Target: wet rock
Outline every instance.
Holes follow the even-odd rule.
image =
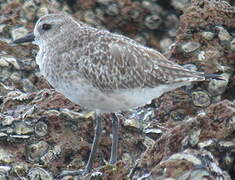
[[[215,33],[209,31],[205,31],[203,32],[202,33],[202,37],[205,39],[210,41],[211,40],[215,37]]]
[[[176,121],[181,121],[185,118],[186,114],[184,110],[180,109],[176,110],[175,110],[170,113],[171,120]]]
[[[163,133],[164,132],[160,129],[150,128],[145,128],[143,131],[147,136],[155,140],[157,140]]]
[[[119,7],[118,3],[110,3],[107,8],[106,11],[107,14],[111,16],[115,16],[119,14]]]
[[[187,6],[189,5],[190,1],[191,0],[172,0],[171,3],[171,4],[174,8],[178,10],[182,10]]]
[[[0,59],[0,66],[3,67],[8,67],[9,65],[9,64],[5,59],[1,58]]]
[[[43,155],[48,151],[49,147],[48,143],[47,143],[44,141],[40,141],[37,143],[35,143],[27,146],[27,156],[28,160],[35,162],[38,162]]]
[[[233,41],[230,42],[230,47],[232,51],[235,51],[235,38],[231,40]]]
[[[192,99],[195,106],[202,107],[206,107],[210,105],[211,101],[209,96],[207,92],[203,91],[194,91],[196,92],[192,92]]]
[[[104,5],[107,5],[113,1],[111,0],[97,0],[97,3]]]
[[[134,119],[125,119],[125,122],[124,120],[123,124],[125,127],[129,127],[139,129],[141,129],[141,125],[139,121],[138,120],[133,118]]]
[[[6,138],[8,136],[7,133],[0,132],[0,138]]]
[[[147,42],[145,37],[141,35],[137,35],[139,36],[135,36],[133,39],[139,43],[143,45],[146,45]]]
[[[232,128],[235,130],[235,116],[234,116],[230,119],[229,124],[231,127]]]
[[[11,116],[6,116],[8,115],[5,116],[0,114],[0,118],[2,121],[1,120],[1,125],[4,126],[11,125],[12,123],[15,119]]]
[[[219,169],[218,163],[213,155],[207,151],[197,151],[188,149],[183,152],[174,154],[167,159],[161,162],[161,165],[158,170],[157,168],[152,171],[151,176],[153,178],[159,177],[160,173],[160,167],[166,171],[162,174],[161,179],[169,178],[176,179],[202,179],[205,177],[209,178],[216,179],[220,177],[231,179],[227,173],[225,172],[220,168]],[[181,168],[177,169],[173,168],[177,165],[181,164]],[[197,167],[205,167],[203,168],[195,168]]]
[[[49,9],[47,7],[43,6],[41,7],[37,10],[36,15],[38,17],[40,17],[44,15],[49,14]]]
[[[11,36],[13,40],[17,39],[26,35],[29,33],[27,29],[24,27],[16,27],[18,28],[13,28],[11,31]]]
[[[142,6],[150,12],[152,13],[150,14],[154,14],[158,15],[163,13],[162,7],[158,4],[156,3],[152,3],[154,2],[144,0],[143,2],[142,0]]]
[[[94,172],[93,174],[92,172],[90,179],[93,180],[97,180],[102,179],[103,173],[101,172]]]
[[[16,177],[24,177],[26,176],[29,169],[28,165],[24,163],[20,162],[17,162],[12,164],[12,168],[10,174]]]
[[[28,32],[32,31],[36,19],[47,12],[51,13],[66,11],[83,21],[133,38],[147,46],[157,49],[167,49],[171,41],[176,43],[167,54],[170,60],[183,64],[193,64],[197,70],[207,73],[221,72],[233,72],[234,67],[233,26],[233,8],[222,1],[192,1],[191,6],[187,7],[187,0],[165,2],[144,0],[140,1],[89,0],[69,1],[54,0],[46,1],[18,1],[2,0],[0,7],[0,65],[0,99],[0,138],[1,148],[6,152],[18,155],[13,160],[0,162],[1,166],[9,166],[13,168],[5,173],[0,173],[2,179],[14,179],[19,178],[23,180],[34,179],[49,179],[60,173],[61,169],[84,168],[93,134],[92,116],[82,111],[78,113],[79,108],[61,96],[57,96],[50,90],[39,90],[49,87],[39,74],[37,65],[35,64],[34,57],[39,50],[30,44],[13,46],[9,45],[13,30],[18,29],[13,34],[21,33],[20,29],[25,28]],[[116,165],[102,170],[104,178],[115,179],[201,179],[205,178],[230,180],[228,171],[234,180],[234,158],[232,138],[235,130],[234,105],[234,97],[226,91],[221,95],[220,84],[213,85],[213,90],[204,91],[206,83],[199,82],[186,89],[182,88],[165,94],[153,103],[135,111],[124,112],[120,116],[120,138],[118,153],[119,160]],[[94,166],[94,173],[104,163],[103,159],[109,157],[110,141],[109,133],[102,140]],[[193,106],[188,93],[196,90],[206,92],[211,100],[211,105],[206,107],[200,98],[195,98],[200,107],[203,105],[203,113],[197,111],[201,108]],[[104,133],[110,131],[110,120],[104,116]],[[149,19],[150,28],[145,25],[147,17],[156,16],[162,19],[161,22]],[[226,85],[230,91],[234,89],[233,76],[230,74],[230,82]],[[186,51],[181,47],[190,41],[197,45],[186,45]],[[225,31],[219,29],[215,32],[215,27],[222,24]],[[22,122],[19,129],[15,133],[15,124]],[[125,120],[132,120],[131,125],[125,126]],[[35,169],[38,164],[49,169]],[[27,153],[31,144],[35,152]],[[194,150],[183,151],[187,148],[192,146]],[[37,145],[41,138],[45,144]],[[71,176],[66,179],[78,179],[78,177]],[[33,108],[36,103],[41,108]],[[90,8],[81,8],[88,4]],[[220,104],[215,103],[216,97]],[[163,27],[164,32],[159,27]],[[32,156],[30,161],[28,156]]]
[[[12,56],[7,55],[4,55],[0,56],[0,66],[3,67],[7,67],[11,65],[13,67],[17,70],[21,69],[20,68],[20,67],[16,59]]]
[[[14,161],[14,157],[15,159],[14,155],[6,151],[2,148],[0,148],[0,163],[7,164],[8,164]]]
[[[40,121],[36,123],[34,130],[35,134],[40,137],[45,136],[47,133],[48,128],[47,124],[42,121]]]
[[[16,141],[17,143],[18,139],[20,141],[21,140],[25,140],[30,138],[32,136],[28,135],[16,135],[12,134],[14,135],[11,134],[8,136],[10,141]]]
[[[0,172],[0,180],[6,180],[7,178],[6,174],[5,174],[2,172]]]
[[[84,14],[84,19],[86,23],[93,25],[98,25],[98,23],[96,22],[98,22],[96,17],[93,11],[86,11]]]
[[[4,173],[8,173],[11,169],[11,166],[4,165],[0,165],[0,172]]]
[[[201,130],[202,129],[195,129],[194,131],[193,129],[189,137],[188,141],[191,146],[194,146],[198,144],[200,138]]]
[[[32,21],[32,17],[36,16],[35,15],[36,10],[37,12],[37,8],[38,8],[36,3],[34,2],[36,1],[30,0],[29,1],[25,1],[22,7],[21,12],[21,17],[26,19],[30,21],[31,19]]]
[[[23,122],[17,122],[13,125],[15,126],[14,131],[15,134],[19,135],[23,135],[32,134],[34,132],[33,127],[30,127]]]
[[[21,81],[21,76],[19,72],[14,72],[10,75],[10,79],[15,83],[17,83]]]
[[[158,28],[161,24],[161,18],[157,15],[151,15],[146,17],[144,22],[145,26],[147,26],[150,30],[154,30]]]
[[[32,82],[28,79],[23,79],[21,80],[23,87],[22,89],[27,92],[32,92],[36,90],[36,88]]]
[[[200,51],[198,54],[198,60],[203,61],[207,60],[206,59],[206,55],[205,51]]]
[[[165,38],[160,41],[160,45],[161,49],[165,52],[168,50],[170,46],[173,42],[170,38]]]
[[[46,165],[49,164],[54,160],[58,158],[61,153],[61,151],[62,151],[60,146],[59,145],[57,146],[53,146],[55,147],[51,150],[50,150],[41,157],[40,159],[43,163],[44,164]]]
[[[220,75],[223,77],[223,80],[214,79],[210,80],[209,84],[208,85],[208,90],[211,95],[215,96],[220,95],[226,90],[228,83],[230,75],[231,74],[225,73]]]
[[[209,140],[199,142],[198,145],[199,148],[203,148],[208,150],[213,149],[215,148],[217,143],[215,139],[207,139]]]
[[[191,41],[192,42],[188,42],[184,44],[182,44],[182,48],[183,52],[188,53],[192,52],[198,49],[198,47],[199,49],[201,45],[199,43]]]
[[[42,168],[37,167],[35,168],[30,169],[27,175],[30,179],[36,180],[40,180],[44,179],[47,180],[45,179],[49,180],[53,180],[53,176],[49,172]]]
[[[233,38],[232,37],[229,33],[225,28],[221,26],[217,26],[216,28],[218,31],[218,37],[220,41],[229,41]]]
[[[179,18],[179,17],[174,14],[169,14],[168,16],[167,14],[165,25],[166,23],[166,29],[169,31],[167,32],[168,34],[171,38],[175,38],[177,33],[177,29],[178,29],[180,23]]]

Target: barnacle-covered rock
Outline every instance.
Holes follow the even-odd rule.
[[[195,106],[202,107],[206,107],[210,105],[211,101],[211,100],[207,92],[203,91],[195,91],[193,92],[192,93],[192,99]]]
[[[44,88],[51,88],[39,73],[35,58],[38,48],[34,45],[27,43],[23,45],[11,45],[12,39],[32,31],[36,20],[41,16],[48,13],[66,12],[85,22],[100,28],[123,34],[145,45],[165,52],[166,57],[173,61],[195,70],[207,73],[217,73],[225,77],[225,81],[214,80],[194,83],[190,86],[179,88],[174,91],[166,93],[147,106],[134,110],[117,114],[120,121],[118,155],[119,160],[114,166],[104,165],[110,156],[111,137],[111,122],[108,114],[103,116],[102,127],[102,138],[93,169],[102,173],[102,178],[94,173],[94,178],[121,179],[191,179],[201,179],[206,176],[212,179],[234,179],[234,143],[232,138],[235,130],[234,95],[234,46],[234,8],[224,1],[198,0],[189,1],[185,0],[175,1],[153,1],[143,0],[135,1],[123,0],[119,1],[109,0],[40,1],[36,0],[24,1],[1,0],[0,9],[0,146],[4,153],[0,152],[1,165],[0,170],[0,179],[38,179],[53,179],[61,170],[84,168],[90,151],[94,130],[94,113],[82,111],[80,107],[72,103],[61,95],[52,90]],[[79,179],[79,176],[67,176],[67,179]],[[30,153],[30,148],[36,151]],[[130,127],[127,122],[131,119]]]
[[[44,141],[39,141],[39,142],[32,144],[27,147],[27,156],[28,160],[35,162],[38,162],[43,155],[48,152],[49,147],[48,143]]]
[[[186,42],[188,43],[182,44],[182,49],[185,53],[189,53],[194,51],[198,49],[198,47],[199,49],[201,45],[199,43],[195,42]]]
[[[53,177],[50,172],[49,172],[42,168],[38,167],[30,169],[27,175],[30,179],[38,180],[45,179],[49,180],[53,180]]]

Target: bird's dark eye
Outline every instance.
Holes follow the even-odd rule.
[[[46,31],[47,30],[51,29],[51,25],[49,24],[43,24],[42,27],[42,29]]]

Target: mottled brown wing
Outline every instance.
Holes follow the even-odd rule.
[[[108,47],[107,61],[101,65],[97,66],[95,71],[99,73],[99,77],[95,79],[90,77],[90,80],[94,86],[99,88],[100,90],[105,91],[121,89],[143,88],[147,87],[151,88],[156,87],[161,84],[165,84],[177,82],[188,81],[193,81],[198,80],[204,78],[197,72],[193,72],[182,67],[172,62],[167,60],[162,54],[152,49],[139,45],[133,41],[130,43],[124,39],[110,43]]]

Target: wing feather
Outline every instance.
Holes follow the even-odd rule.
[[[158,87],[161,84],[176,83],[186,81],[199,81],[205,79],[202,73],[197,72],[186,69],[179,65],[166,59],[161,53],[152,49],[142,46],[138,44],[133,41],[118,35],[118,36],[124,38],[115,38],[105,42],[104,44],[100,44],[103,49],[103,55],[93,57],[93,61],[96,61],[95,65],[91,62],[89,62],[89,66],[93,69],[85,72],[90,72],[83,75],[96,87],[103,91],[108,91],[118,89],[148,88]]]

